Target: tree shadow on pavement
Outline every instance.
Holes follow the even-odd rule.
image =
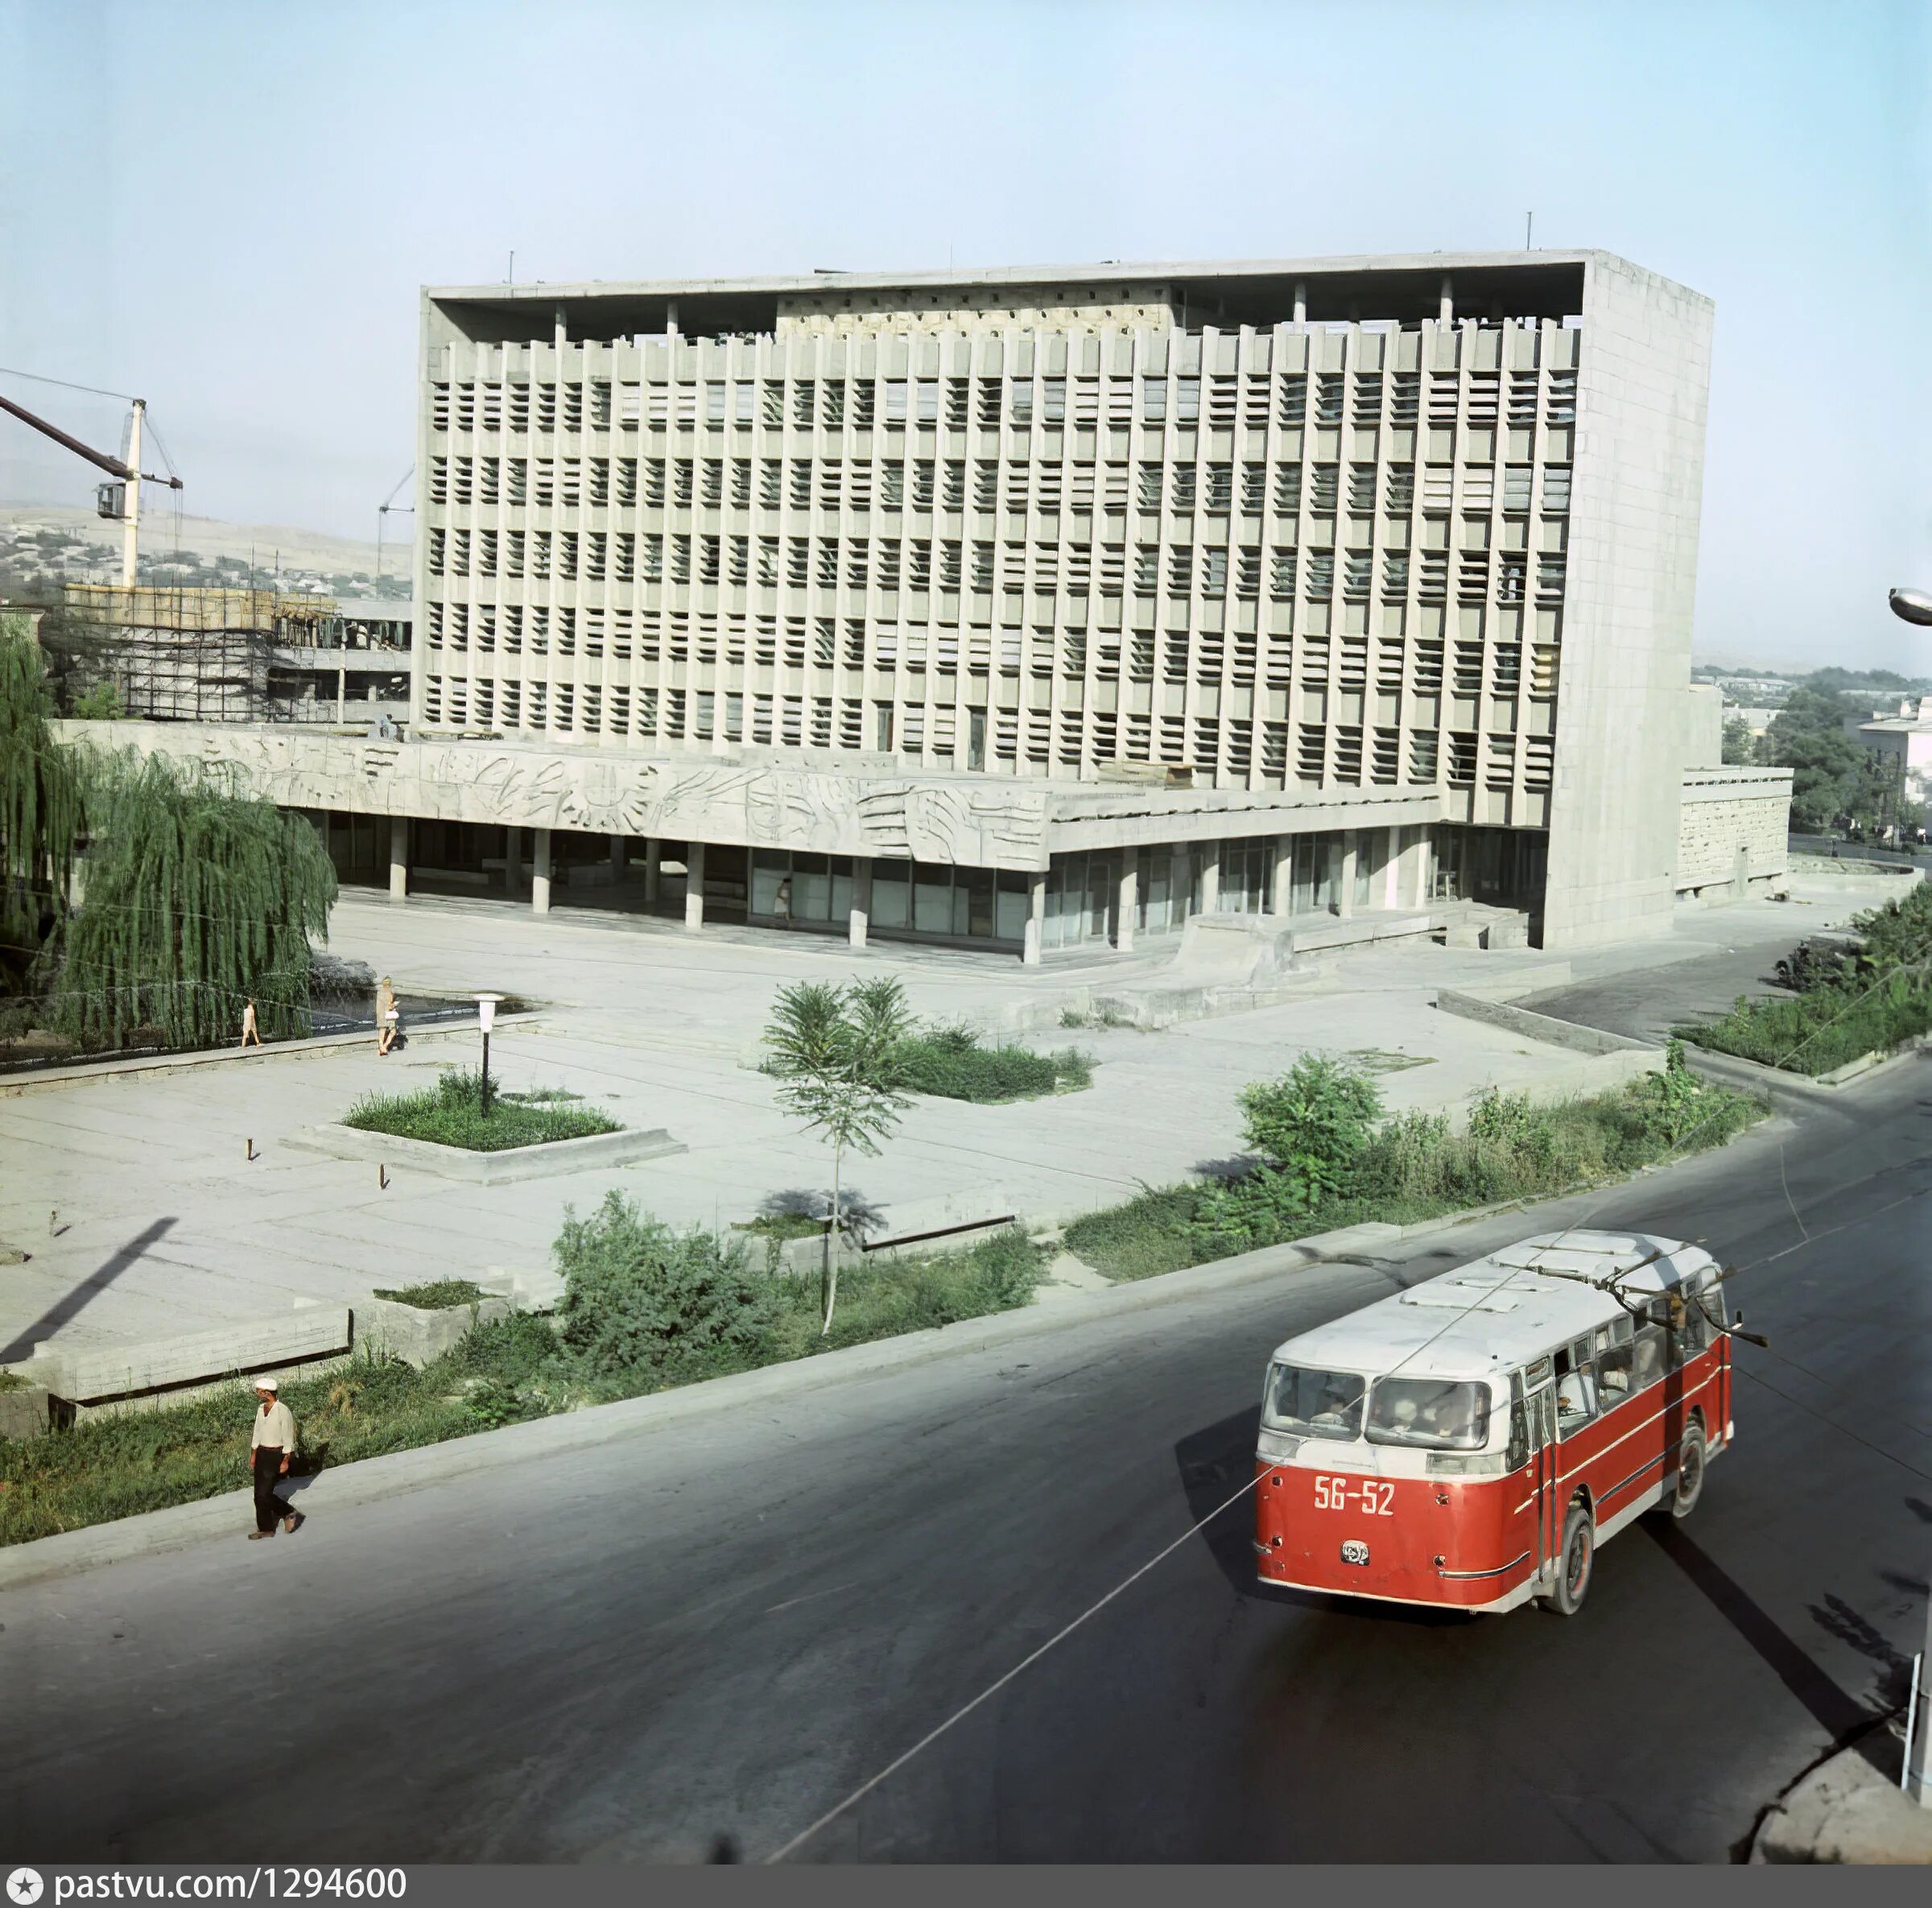
[[[83,1310],[91,1299],[142,1258],[177,1221],[172,1216],[155,1220],[104,1262],[94,1274],[70,1290],[44,1314],[0,1348],[0,1365],[27,1357],[35,1345],[52,1337]]]

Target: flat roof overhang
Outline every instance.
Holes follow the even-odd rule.
[[[423,295],[459,337],[475,343],[551,342],[559,313],[571,342],[597,341],[664,332],[675,302],[679,332],[692,337],[774,330],[782,297],[848,295],[890,312],[894,292],[955,290],[968,294],[1127,283],[1164,285],[1221,324],[1269,328],[1289,320],[1297,287],[1302,287],[1310,322],[1412,321],[1438,316],[1443,275],[1452,278],[1455,308],[1462,316],[1561,319],[1582,313],[1586,267],[1600,253],[1540,251],[1509,253],[1434,253],[1302,260],[1170,263],[1121,262],[1006,268],[981,272],[827,272],[802,276],[427,287]]]

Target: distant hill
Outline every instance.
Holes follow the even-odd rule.
[[[246,526],[184,514],[177,520],[164,492],[145,494],[140,555],[141,582],[202,587],[276,587],[351,598],[375,597],[406,602],[411,594],[409,517],[399,516],[398,541],[384,540],[379,585],[375,544],[286,526]],[[62,581],[112,582],[120,576],[122,526],[87,510],[66,506],[0,503],[0,594],[28,598],[50,593]]]

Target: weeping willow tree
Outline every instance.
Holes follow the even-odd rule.
[[[47,725],[54,708],[42,654],[15,618],[0,617],[0,994],[20,993],[42,948],[56,935],[66,904],[74,847],[84,822],[82,778],[71,751],[56,744]]]
[[[311,940],[326,940],[328,917],[338,891],[333,867],[312,824],[268,801],[235,795],[200,768],[152,756],[138,764],[124,756],[101,761],[87,795],[90,838],[84,901],[69,923],[50,1005],[52,1025],[86,1046],[120,1045],[135,1027],[158,1027],[170,1046],[202,1046],[233,1038],[247,999],[254,998],[263,1038],[299,1036],[309,1032]]]

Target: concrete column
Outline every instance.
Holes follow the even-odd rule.
[[[1131,952],[1134,944],[1137,907],[1137,857],[1131,849],[1123,852],[1123,860],[1117,888],[1115,946],[1121,952]]]
[[[1037,965],[1042,963],[1047,880],[1046,870],[1034,870],[1029,876],[1030,909],[1024,935],[1022,958],[1023,964]]]
[[[871,908],[872,863],[869,858],[855,858],[852,865],[851,898],[848,911],[848,944],[857,950],[867,946],[869,922]]]
[[[1358,863],[1358,848],[1356,832],[1349,830],[1344,836],[1340,854],[1340,865],[1336,886],[1338,915],[1344,919],[1352,917],[1354,908],[1354,892]]]
[[[610,836],[609,850],[610,864],[615,881],[621,884],[627,868],[627,845],[625,838],[619,834]]]
[[[1191,891],[1191,866],[1190,851],[1185,844],[1176,844],[1170,846],[1170,894],[1183,899],[1183,923],[1194,911]]]
[[[1271,843],[1272,861],[1270,869],[1269,912],[1274,916],[1286,917],[1293,907],[1293,837],[1278,836]]]
[[[1428,836],[1426,828],[1418,828],[1407,831],[1409,838],[1401,852],[1397,905],[1418,910],[1426,904]]]
[[[702,929],[704,917],[704,845],[694,841],[687,844],[686,856],[687,871],[684,923],[687,931],[695,932]]]
[[[1212,913],[1218,910],[1220,898],[1220,845],[1217,842],[1207,845],[1209,853],[1203,865],[1199,911],[1204,914]]]
[[[1400,907],[1400,865],[1399,854],[1402,832],[1393,827],[1385,831],[1385,856],[1381,897],[1379,905],[1391,911]]]
[[[506,830],[505,877],[506,894],[513,898],[522,892],[522,829],[511,826]]]
[[[534,830],[534,839],[530,891],[533,911],[539,914],[550,912],[551,892],[551,831],[545,827]]]
[[[389,866],[389,894],[390,900],[399,902],[406,899],[407,890],[408,858],[407,853],[409,824],[407,816],[393,816],[390,819]]]
[[[1452,279],[1447,275],[1444,275],[1440,280],[1438,323],[1446,327],[1452,323],[1454,315]]]
[[[1307,288],[1305,281],[1298,280],[1294,283],[1292,312],[1293,322],[1298,325],[1307,321]]]
[[[346,672],[345,663],[339,663],[337,671],[336,720],[339,725],[345,721],[346,683]]]
[[[646,840],[645,846],[644,898],[647,904],[655,903],[658,898],[660,876],[661,845],[655,838]]]

